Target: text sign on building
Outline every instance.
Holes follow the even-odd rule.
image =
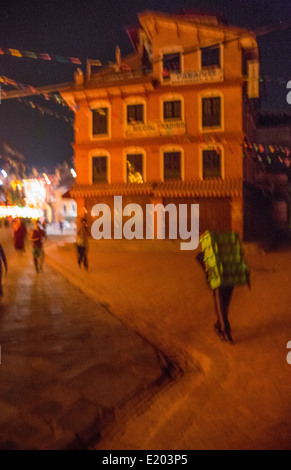
[[[247,89],[249,98],[259,98],[259,64],[257,60],[250,60],[252,61],[248,61],[248,87]]]
[[[125,134],[127,137],[140,135],[138,136],[145,137],[164,135],[180,135],[185,133],[186,126],[184,121],[175,121],[166,123],[162,122],[157,123],[135,124],[129,124],[126,129]]]
[[[224,77],[223,74],[223,70],[219,67],[210,67],[208,68],[204,68],[201,70],[182,72],[171,72],[171,85],[197,84],[202,83],[223,81]]]

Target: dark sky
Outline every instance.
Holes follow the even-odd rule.
[[[291,0],[124,0],[22,0],[6,1],[0,0],[0,48],[7,48],[72,57],[98,59],[104,62],[114,60],[116,44],[120,46],[123,56],[133,50],[125,30],[126,26],[138,24],[137,13],[149,9],[172,13],[185,9],[190,9],[223,13],[230,25],[235,25],[257,30],[266,26],[279,27],[291,23]],[[70,143],[73,141],[73,130],[71,125],[62,118],[42,114],[24,103],[13,100],[2,100],[0,107],[0,139],[5,140],[14,148],[23,154],[28,167],[33,165],[40,169],[45,167],[49,170],[59,162],[70,159],[73,153]],[[261,104],[264,110],[291,110],[286,100],[286,84],[291,78],[291,28],[259,37],[262,72],[266,86],[266,94]],[[0,75],[4,75],[26,84],[37,86],[72,81],[77,65],[0,55]],[[72,117],[62,106],[48,102],[43,97],[33,100],[44,108],[51,109],[63,116]]]

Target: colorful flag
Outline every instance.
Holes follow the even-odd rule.
[[[22,53],[21,55],[20,51],[13,49],[9,49],[9,50],[11,54],[12,55],[18,57],[22,57]]]
[[[82,64],[82,61],[81,63],[80,59],[72,57],[70,57],[70,61],[75,64]]]
[[[45,53],[41,53],[40,56],[41,59],[46,60],[52,60],[50,56],[49,55]]]
[[[33,52],[28,51],[24,51],[25,56],[29,58],[37,59],[38,58],[36,54]]]

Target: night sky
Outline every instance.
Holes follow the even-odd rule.
[[[124,27],[138,24],[137,13],[149,9],[163,12],[174,13],[186,9],[223,13],[229,24],[248,28],[257,31],[269,25],[279,29],[286,25],[290,27],[258,37],[261,62],[261,73],[265,81],[266,94],[261,101],[262,110],[280,110],[291,111],[291,107],[286,100],[286,83],[291,80],[291,0],[114,0],[22,0],[6,1],[0,0],[0,47],[70,57],[76,57],[84,61],[84,72],[86,58],[98,59],[103,63],[114,61],[116,44],[120,47],[122,56],[132,52],[132,47]],[[27,167],[35,166],[39,170],[52,170],[56,164],[72,158],[73,127],[62,117],[73,118],[72,114],[62,106],[40,97],[32,99],[41,107],[53,110],[59,117],[43,114],[26,103],[15,100],[2,100],[0,107],[0,141],[6,141],[13,148],[24,155]],[[21,83],[37,86],[73,81],[74,72],[79,65],[0,55],[0,73]],[[14,89],[10,87],[2,87],[7,90]]]

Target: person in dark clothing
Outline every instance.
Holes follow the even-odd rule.
[[[46,237],[46,232],[42,229],[41,229],[39,221],[37,220],[35,224],[34,229],[31,234],[30,237],[30,241],[32,242],[33,252],[33,259],[35,266],[37,272],[41,271],[44,259],[44,256],[43,241]]]
[[[5,253],[1,244],[0,245],[0,299],[3,295],[2,280],[2,265],[4,264],[6,275],[8,270],[7,262],[6,258]]]
[[[86,270],[87,268],[88,270],[88,254],[87,256],[89,241],[89,235],[88,226],[84,217],[81,221],[81,222],[80,226],[77,231],[76,246],[77,246],[78,262],[79,268],[83,264]]]

